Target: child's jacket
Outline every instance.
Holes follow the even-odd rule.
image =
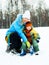
[[[35,40],[39,38],[40,38],[39,34],[36,32],[34,28],[32,29],[29,31],[26,29],[25,28],[24,32],[29,42],[31,43],[33,39],[32,40],[32,35]]]

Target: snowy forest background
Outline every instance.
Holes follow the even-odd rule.
[[[36,2],[33,0],[3,0],[1,5],[1,0],[0,1],[0,28],[9,28],[9,27],[14,20],[17,16],[18,13],[24,13],[25,10],[30,10],[31,14],[31,20],[33,24],[33,26],[38,27],[40,27],[43,26],[41,27],[45,26],[49,26],[49,9],[46,4],[47,3],[43,1],[45,0],[36,0]],[[3,3],[4,3],[4,4],[3,5]]]

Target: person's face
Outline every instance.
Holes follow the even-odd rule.
[[[23,23],[25,23],[29,21],[31,21],[26,18],[23,18]]]
[[[31,26],[27,26],[26,28],[28,31],[31,30],[32,27]]]

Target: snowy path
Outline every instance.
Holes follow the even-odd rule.
[[[8,55],[5,51],[6,49],[6,44],[7,46],[5,39],[4,39],[6,31],[8,30],[4,29],[0,29],[0,65],[49,65],[49,37],[48,39],[49,35],[49,27],[40,27],[35,29],[39,32],[41,39],[39,45],[40,50],[40,54],[37,56],[34,55],[30,56],[32,55],[28,54],[27,55],[22,57],[15,55],[9,53]]]

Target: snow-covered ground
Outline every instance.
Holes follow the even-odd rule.
[[[36,29],[39,33],[41,38],[39,44],[40,51],[38,56],[37,56],[33,54],[32,57],[30,54],[26,54],[28,55],[22,57],[15,55],[14,55],[10,53],[8,54],[5,52],[7,44],[4,38],[5,38],[5,36],[7,29],[0,29],[0,65],[49,65],[49,27],[37,27]]]

